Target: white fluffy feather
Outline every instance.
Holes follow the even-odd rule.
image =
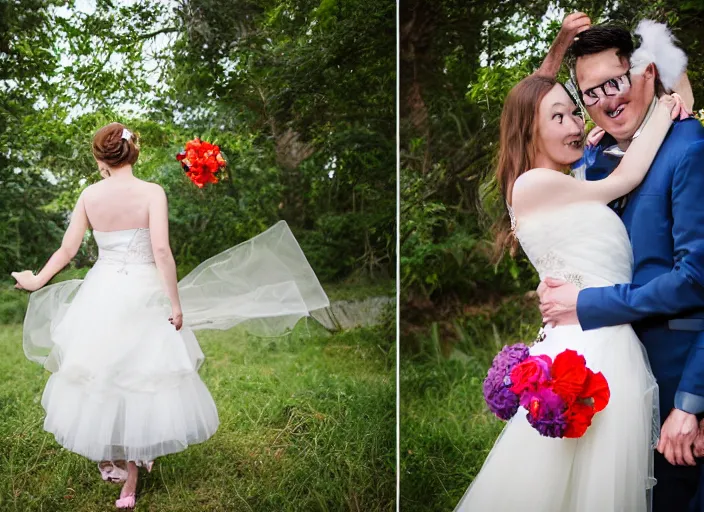
[[[632,73],[637,74],[642,74],[648,64],[652,62],[656,65],[661,82],[668,91],[672,90],[687,67],[687,57],[683,50],[674,44],[674,37],[666,25],[645,19],[640,21],[635,31],[642,39],[641,45],[633,52],[631,59]]]

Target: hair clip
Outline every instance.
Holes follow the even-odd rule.
[[[122,134],[122,139],[130,140],[132,138],[133,134],[126,128],[124,128]]]

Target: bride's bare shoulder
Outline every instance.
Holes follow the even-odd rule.
[[[536,206],[536,202],[544,203],[550,199],[552,192],[557,192],[563,186],[574,178],[552,169],[542,168],[535,168],[527,171],[518,177],[514,183],[512,191],[512,205],[514,209],[519,211],[525,208],[532,209]]]
[[[514,184],[514,191],[521,189],[529,189],[540,186],[555,184],[570,183],[575,179],[570,175],[568,175],[561,172],[545,168],[535,168],[527,171],[518,177]]]
[[[166,194],[164,188],[160,185],[156,183],[150,182],[143,182],[146,184],[145,188],[147,191],[148,197],[150,201],[156,201],[158,202],[166,200]]]
[[[561,172],[545,168],[533,168],[520,175],[515,181],[514,188],[530,187],[536,184],[546,183],[546,181],[553,182],[563,182],[574,178]]]
[[[160,184],[152,182],[144,182],[148,185],[150,192],[157,194],[160,194],[165,192],[163,187]]]
[[[100,182],[98,182],[89,185],[83,189],[80,195],[84,200],[92,198],[96,193],[96,191],[100,189],[99,188]]]

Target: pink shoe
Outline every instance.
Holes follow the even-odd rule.
[[[127,477],[127,471],[114,464],[112,461],[102,461],[98,466],[101,476],[104,481],[108,481],[112,483],[121,483],[126,481]]]
[[[116,508],[121,509],[132,509],[135,507],[136,501],[135,493],[131,493],[126,496],[121,496],[115,503]]]

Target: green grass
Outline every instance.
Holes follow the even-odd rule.
[[[199,332],[198,337],[207,359],[200,373],[217,403],[221,423],[218,432],[205,443],[190,447],[186,451],[158,459],[152,474],[141,473],[136,510],[165,512],[188,511],[390,511],[395,509],[395,392],[394,375],[395,347],[378,329],[359,329],[331,335],[315,324],[308,329],[298,328],[290,337],[271,340],[248,337],[234,330],[226,332]],[[119,486],[102,482],[95,463],[61,448],[43,428],[43,410],[39,401],[49,372],[23,358],[20,325],[0,325],[0,511],[101,511],[114,509],[113,502],[119,494]]]
[[[409,345],[421,348],[413,354],[402,353],[400,373],[401,407],[401,509],[405,512],[429,512],[453,510],[480,469],[504,424],[488,412],[482,396],[482,382],[494,356],[503,345],[533,340],[539,326],[539,313],[534,302],[519,297],[510,299],[495,307],[488,307],[448,323],[453,327],[433,325]]]

